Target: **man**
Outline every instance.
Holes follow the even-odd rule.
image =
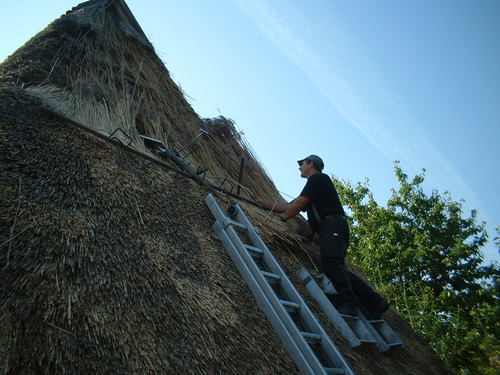
[[[308,221],[312,229],[319,234],[320,254],[320,266],[322,271],[331,281],[339,294],[333,296],[328,296],[340,314],[357,316],[357,295],[367,310],[366,314],[368,319],[377,319],[389,306],[388,302],[378,294],[360,278],[346,269],[345,262],[346,251],[349,244],[349,229],[345,214],[336,190],[329,176],[323,173],[324,163],[318,155],[311,155],[298,161],[301,177],[306,178],[307,182],[299,196],[290,203],[285,202],[276,204],[264,203],[266,207],[281,214],[281,220],[285,221],[295,216],[301,211],[307,211]]]

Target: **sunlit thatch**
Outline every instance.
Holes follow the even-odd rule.
[[[0,74],[4,76],[9,72],[10,78],[44,100],[50,107],[67,117],[89,127],[110,133],[119,128],[132,138],[132,146],[139,149],[145,149],[140,134],[160,140],[168,147],[181,152],[194,168],[200,166],[208,168],[206,179],[216,185],[237,186],[241,159],[245,159],[242,178],[243,194],[275,199],[279,197],[277,190],[252,152],[236,129],[232,121],[223,117],[201,120],[192,109],[170,77],[163,64],[152,49],[125,33],[123,22],[117,22],[117,12],[96,2],[92,7],[80,6],[53,24],[44,32],[43,39],[35,38],[26,45],[23,51],[7,60]],[[38,69],[29,74],[18,68],[20,60],[31,59],[33,54],[50,57],[44,60],[32,61]],[[191,142],[199,133],[200,129],[208,130],[208,135]]]

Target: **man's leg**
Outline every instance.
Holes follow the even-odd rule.
[[[348,237],[349,233],[346,223],[342,223],[341,219],[337,220],[331,220],[324,224],[320,232],[320,242],[321,264],[322,270],[331,281],[338,293],[334,298],[331,298],[332,302],[340,313],[350,315],[357,315],[355,297],[352,289],[350,273],[345,266],[345,257],[349,239]]]
[[[353,291],[365,308],[366,311],[364,313],[367,319],[372,320],[379,319],[382,314],[388,309],[389,303],[369,285],[361,278],[355,274],[350,271],[350,278]]]

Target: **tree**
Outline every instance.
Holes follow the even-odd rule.
[[[496,263],[482,266],[483,258],[481,247],[488,241],[484,222],[478,224],[476,210],[472,210],[469,216],[465,218],[462,207],[463,201],[453,201],[448,192],[441,194],[435,189],[428,196],[422,187],[425,177],[425,170],[410,180],[395,161],[395,174],[400,188],[392,190],[392,194],[385,207],[378,205],[369,189],[368,182],[353,184],[333,178],[342,201],[350,209],[351,239],[350,260],[362,268],[369,279],[392,303],[403,317],[429,342],[450,367],[462,374],[477,373],[492,374],[496,365],[490,362],[498,359],[498,307],[499,289],[496,280],[498,269]]]

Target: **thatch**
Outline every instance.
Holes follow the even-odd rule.
[[[47,105],[67,117],[87,126],[110,134],[119,127],[133,140],[132,147],[145,149],[140,134],[161,140],[166,146],[181,152],[194,167],[200,166],[208,168],[206,179],[220,186],[225,180],[234,188],[238,181],[241,158],[245,159],[242,181],[244,186],[243,194],[277,199],[279,193],[229,119],[200,120],[170,77],[167,70],[150,45],[145,45],[144,40],[129,36],[130,22],[124,22],[117,10],[122,2],[101,0],[80,5],[49,26],[3,63],[0,72],[0,79],[22,86],[42,98]],[[199,133],[200,129],[205,129],[210,134],[190,143]]]
[[[2,222],[0,266],[2,270],[1,288],[3,324],[9,329],[2,332],[1,346],[7,353],[9,373],[173,373],[274,373],[294,373],[294,366],[270,327],[211,230],[211,215],[203,203],[205,191],[192,181],[166,173],[151,163],[136,158],[75,128],[70,128],[36,107],[40,105],[20,91],[4,91],[0,95],[2,121],[1,142],[4,152],[1,163],[7,170],[2,171]]]
[[[161,139],[167,146],[181,149],[197,135],[200,127],[210,133],[190,145],[188,159],[194,165],[210,167],[206,179],[217,184],[221,180],[238,181],[241,155],[245,157],[242,194],[269,200],[279,197],[273,184],[230,119],[201,120],[190,107],[121,1],[92,1],[79,6],[41,32],[0,66],[0,208],[0,371],[8,374],[139,373],[170,374],[293,374],[299,373],[210,227],[213,219],[202,200],[208,192],[205,186],[75,127],[73,122],[46,110],[47,106],[70,119],[108,134],[119,126],[131,136],[134,148],[154,155],[154,151],[145,148],[139,134]],[[313,309],[358,374],[446,374],[450,372],[393,310],[386,317],[405,343],[404,347],[388,353],[379,353],[373,348],[350,349],[310,300]],[[262,232],[264,237],[303,295],[307,296],[294,274],[302,265],[314,269],[318,247],[256,207],[241,203]]]

